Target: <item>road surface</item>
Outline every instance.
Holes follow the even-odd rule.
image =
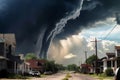
[[[63,80],[61,79],[65,78],[66,74],[64,73],[56,73],[58,74],[48,76],[44,78],[37,78],[27,79],[30,80]],[[69,74],[73,77],[69,78],[69,80],[99,80],[86,75],[75,73],[74,73]]]
[[[72,77],[68,79],[70,80],[98,80],[100,79],[96,79],[92,77],[86,75],[75,73],[77,74],[72,74],[71,73]]]

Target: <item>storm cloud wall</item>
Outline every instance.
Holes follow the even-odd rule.
[[[46,56],[47,58],[47,51],[52,40],[59,40],[64,38],[64,39],[68,36],[79,33],[83,28],[91,28],[92,26],[95,22],[103,20],[110,17],[116,17],[115,15],[116,11],[118,14],[120,10],[120,4],[119,6],[120,0],[114,0],[116,1],[110,0],[64,0],[0,0],[0,33],[14,33],[16,34],[17,46],[17,51],[23,53],[34,52],[41,57],[45,58]],[[83,2],[83,6],[82,4]]]

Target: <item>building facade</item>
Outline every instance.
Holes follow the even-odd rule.
[[[111,68],[112,68],[114,72],[119,66],[120,68],[120,46],[115,46],[115,53],[106,53],[107,57],[107,58],[103,60],[103,71],[105,72],[106,69]]]
[[[15,34],[0,34],[0,72],[2,70],[6,70],[10,73],[16,73],[17,71],[17,66],[19,63],[20,65],[22,61],[20,60],[20,56],[16,56],[15,52],[16,46]]]

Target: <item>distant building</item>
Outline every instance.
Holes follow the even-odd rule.
[[[89,73],[93,73],[93,66],[89,64],[81,64],[80,69],[81,67],[81,73],[86,73],[84,74]]]
[[[22,63],[21,59],[20,61],[20,56],[16,56],[15,51],[16,47],[16,43],[15,34],[0,34],[0,71],[4,69],[11,73],[14,73],[12,72],[17,73],[17,65]]]
[[[28,60],[25,62],[29,64],[29,70],[36,70],[42,72],[44,72],[44,65],[46,61],[44,60],[39,60],[32,59]]]

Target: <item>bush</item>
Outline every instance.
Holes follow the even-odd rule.
[[[67,78],[63,78],[65,79],[61,79],[64,80],[70,80]]]
[[[8,78],[11,79],[22,79],[22,76],[17,74],[11,74],[13,73],[9,74]]]
[[[0,78],[7,78],[9,74],[9,73],[6,69],[2,69],[0,72]]]
[[[68,73],[66,76],[66,78],[68,78],[73,77]]]
[[[113,69],[109,68],[105,70],[105,75],[108,76],[113,76]]]

